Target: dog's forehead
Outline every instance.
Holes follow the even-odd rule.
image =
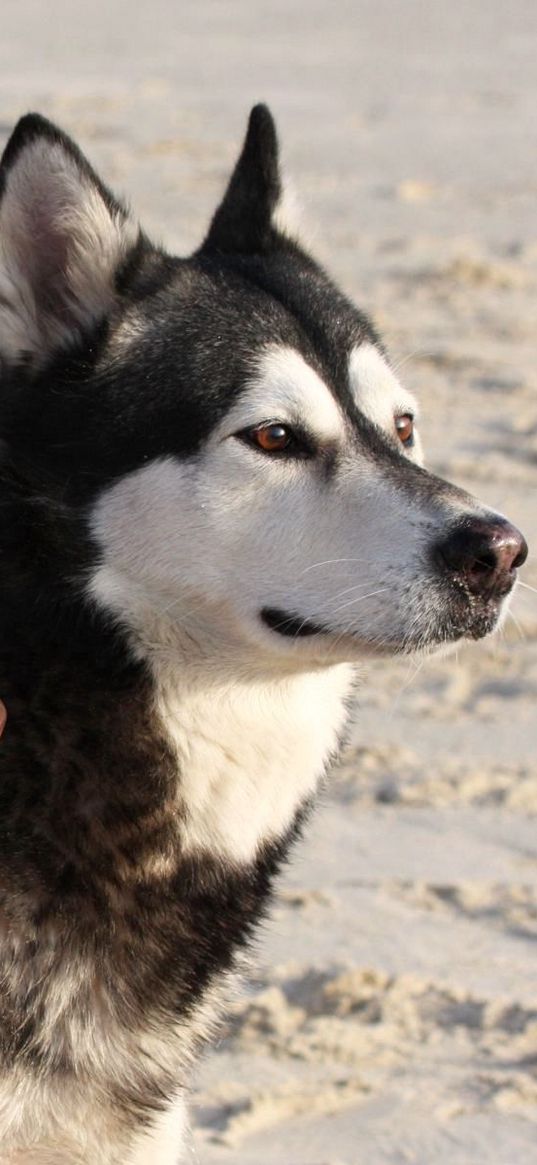
[[[246,368],[256,361],[258,352],[267,345],[279,345],[295,349],[321,376],[333,390],[347,390],[349,386],[349,362],[353,352],[365,344],[378,345],[378,338],[368,317],[347,299],[315,263],[298,252],[268,257],[238,257],[200,262],[196,257],[186,268],[182,265],[164,296],[165,313],[177,340],[189,348],[192,343],[210,359],[221,344],[225,346],[227,358],[223,365],[239,362]],[[159,313],[150,310],[153,326],[159,327]]]
[[[239,274],[245,281],[249,294],[260,294],[259,309],[263,315],[268,313],[271,318],[277,312],[283,328],[291,326],[299,349],[324,368],[330,379],[335,383],[343,372],[346,381],[346,361],[353,348],[366,341],[376,344],[379,339],[369,318],[348,299],[317,264],[298,247],[291,246],[286,250],[277,251],[269,256],[252,256],[229,260],[225,271]],[[292,338],[289,332],[285,339]]]
[[[361,417],[384,428],[393,410],[396,380],[378,346],[372,326],[353,304],[344,297],[321,270],[309,263],[287,259],[276,262],[247,261],[179,263],[172,278],[149,300],[135,304],[119,326],[112,341],[112,356],[129,358],[137,373],[151,362],[152,376],[159,367],[161,415],[171,421],[165,432],[180,432],[190,445],[221,424],[226,413],[239,405],[243,419],[245,396],[251,397],[246,424],[278,413],[280,404],[286,417],[318,424],[319,434],[337,436],[344,420],[359,431]],[[141,392],[140,407],[148,396]]]
[[[225,352],[229,363],[242,362],[247,365],[262,345],[272,343],[291,345],[311,354],[311,347],[294,314],[280,299],[252,280],[246,278],[229,263],[200,261],[196,259],[190,263],[178,261],[173,278],[145,303],[138,306],[142,327],[140,332],[152,340],[157,337],[171,346],[171,352],[177,347],[197,360],[205,355],[210,361],[217,351],[221,357]]]

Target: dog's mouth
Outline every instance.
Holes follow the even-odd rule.
[[[439,601],[431,618],[431,611],[425,612],[422,620],[412,620],[413,628],[410,634],[402,618],[400,632],[394,635],[393,631],[385,636],[376,636],[369,641],[363,630],[334,627],[279,607],[264,607],[260,613],[261,621],[270,630],[283,638],[292,640],[311,639],[318,637],[338,638],[340,642],[359,644],[364,649],[380,654],[395,654],[432,649],[464,639],[479,640],[494,631],[501,617],[504,606],[505,596],[490,596],[486,599],[464,591],[448,599]]]
[[[293,639],[314,636],[335,634],[331,628],[296,614],[287,612],[280,608],[266,607],[261,610],[261,618],[264,624],[271,630],[284,637]]]

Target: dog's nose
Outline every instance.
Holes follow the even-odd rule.
[[[473,594],[488,597],[502,597],[510,591],[515,581],[516,571],[526,560],[528,549],[524,536],[505,519],[497,518],[492,519],[474,518],[459,524],[453,528],[446,540],[437,546],[437,561],[445,568]]]

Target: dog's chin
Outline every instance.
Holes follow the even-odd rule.
[[[448,648],[462,641],[477,641],[486,637],[498,629],[506,617],[509,600],[496,598],[480,599],[469,596],[466,602],[454,608],[451,606],[438,618],[436,626],[432,628],[429,642],[424,641],[423,646],[437,649]]]
[[[412,634],[394,638],[386,643],[376,654],[395,655],[447,655],[462,643],[481,640],[498,630],[503,622],[507,612],[507,605],[504,601],[492,600],[485,602],[475,603],[464,609],[454,610],[449,608],[443,612],[435,612],[434,618],[426,618],[422,627],[416,621]]]

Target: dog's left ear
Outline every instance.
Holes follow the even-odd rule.
[[[242,254],[262,254],[271,249],[280,237],[274,221],[282,195],[278,142],[274,121],[268,108],[260,103],[252,109],[243,148],[222,201],[215,213],[207,236],[201,248],[201,253]]]
[[[122,205],[112,196],[70,138],[41,116],[31,113],[19,121],[5,149],[0,165],[0,357],[9,362],[23,360],[32,367],[40,364],[102,318],[111,307],[115,294],[115,276],[140,234]]]

